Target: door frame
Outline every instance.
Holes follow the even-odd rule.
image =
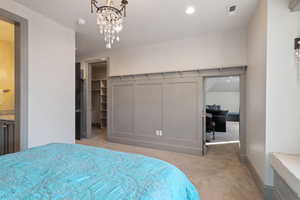
[[[205,78],[222,77],[239,76],[240,80],[240,84],[239,82],[240,88],[240,123],[239,130],[240,150],[240,159],[242,159],[243,160],[246,156],[246,148],[247,150],[246,143],[246,73],[247,67],[245,66],[244,68],[233,70],[234,71],[222,70],[216,71],[212,73],[206,74],[203,75],[203,118],[202,116],[203,122],[203,132],[202,130],[203,137],[203,141],[206,137],[205,116]],[[207,152],[206,151],[206,144],[204,141],[203,149],[203,153]]]
[[[28,149],[28,20],[22,17],[1,8],[0,9],[0,19],[15,25],[15,105],[16,129],[19,142],[19,148],[16,149],[22,151]]]
[[[83,110],[82,115],[83,115],[81,120],[84,120],[83,133],[82,135],[87,138],[90,138],[92,135],[92,124],[91,126],[92,118],[92,114],[91,109],[92,105],[91,90],[90,92],[91,86],[91,64],[99,62],[104,62],[104,60],[107,64],[107,78],[109,81],[110,75],[110,58],[108,57],[97,57],[95,58],[87,59],[80,62],[84,73],[83,81],[84,79],[83,88]],[[108,80],[107,83],[107,87],[108,89],[109,82]],[[107,118],[109,117],[109,113],[107,113]]]

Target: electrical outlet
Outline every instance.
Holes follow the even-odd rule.
[[[160,136],[160,134],[159,130],[157,130],[155,131],[156,135],[156,136]]]
[[[161,136],[159,137],[163,136],[163,134],[162,130],[157,130],[155,131],[156,135],[157,136]]]
[[[163,134],[162,130],[159,130],[159,136],[163,136]]]

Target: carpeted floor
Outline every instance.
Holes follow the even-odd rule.
[[[76,143],[81,144],[94,146],[125,152],[136,153],[160,159],[168,162],[176,166],[184,172],[190,179],[198,189],[201,196],[202,200],[263,200],[263,199],[251,176],[249,171],[246,166],[239,161],[238,156],[238,150],[237,145],[234,144],[213,146],[209,147],[208,153],[205,157],[186,154],[164,151],[147,148],[111,143],[107,142],[105,130],[100,131],[96,129],[92,138],[79,141]]]
[[[216,132],[215,135],[215,140],[212,140],[212,133],[208,133],[209,138],[212,143],[226,142],[233,141],[239,141],[239,122],[226,122],[226,132]]]

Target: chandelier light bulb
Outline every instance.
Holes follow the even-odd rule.
[[[115,25],[115,29],[118,33],[122,31],[123,27],[121,23],[120,25],[116,26]]]

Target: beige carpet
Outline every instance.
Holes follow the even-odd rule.
[[[125,152],[136,153],[160,159],[168,162],[176,166],[184,172],[198,189],[201,196],[202,200],[261,200],[263,199],[252,178],[246,166],[239,161],[237,153],[237,145],[228,144],[230,145],[213,146],[209,148],[208,155],[204,157],[185,154],[139,147],[106,142],[105,131],[95,131],[91,139],[85,139],[76,142],[79,144],[89,145]]]
[[[239,141],[239,122],[228,122],[227,120],[226,125],[226,132],[216,132],[215,135],[215,140],[212,140],[212,133],[208,133],[208,140],[209,138],[211,142],[215,143],[224,142],[235,141]]]

